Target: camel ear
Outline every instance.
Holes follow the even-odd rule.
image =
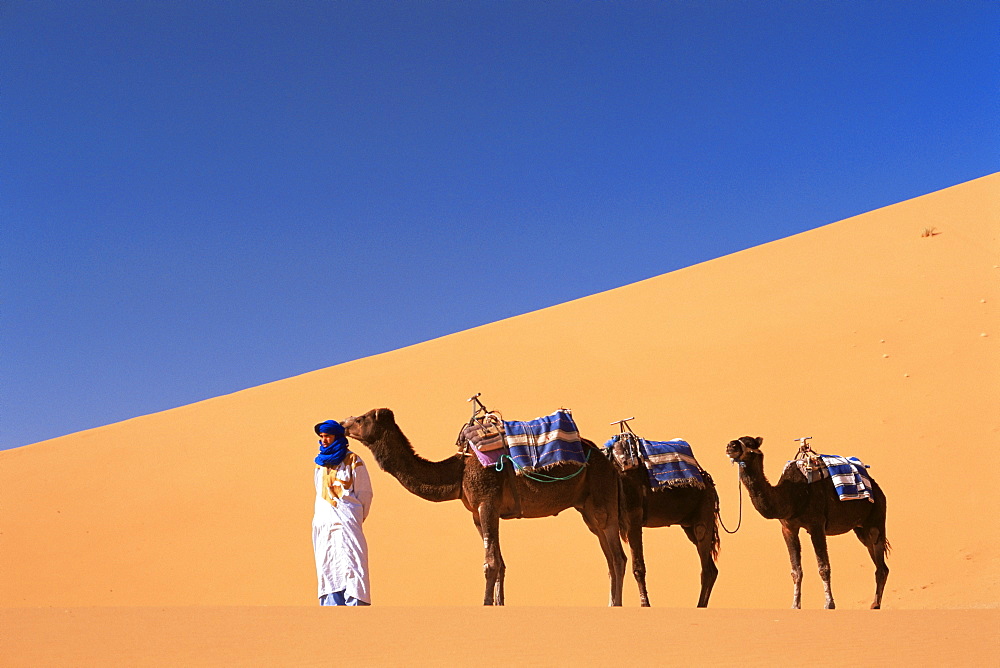
[[[380,422],[390,422],[394,423],[394,414],[390,409],[386,408],[380,408],[375,410],[374,414],[375,421]]]
[[[763,438],[764,437],[757,437],[755,438],[756,446],[755,446],[758,450],[762,446]]]

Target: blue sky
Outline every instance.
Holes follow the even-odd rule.
[[[396,348],[655,276],[995,172],[1000,168],[1000,2],[667,1],[663,2],[373,1],[5,1],[0,8],[0,450],[182,405]]]

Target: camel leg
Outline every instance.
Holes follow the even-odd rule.
[[[791,575],[793,582],[793,598],[792,609],[801,609],[801,587],[802,577],[801,554],[801,544],[799,538],[797,526],[794,529],[782,523],[782,533],[789,555],[791,566]]]
[[[889,572],[885,559],[887,547],[884,531],[876,527],[860,527],[854,530],[858,538],[867,548],[876,568],[875,572],[876,588],[875,596],[870,609],[880,609],[882,596]]]
[[[609,606],[621,606],[626,559],[619,535],[619,530],[617,517],[612,518],[610,514],[605,512],[598,512],[593,508],[590,498],[580,511],[588,528],[597,536],[607,561],[609,569],[610,589]]]
[[[714,538],[712,531],[702,523],[698,523],[691,527],[683,527],[688,538],[696,546],[701,564],[701,589],[697,607],[703,608],[708,606],[710,596],[718,575],[718,569],[713,556]]]
[[[831,582],[831,570],[825,533],[821,528],[817,528],[809,532],[816,556],[818,565],[819,574],[823,582],[826,599],[825,609],[835,609],[835,604],[832,593]]]
[[[506,566],[500,549],[499,541],[498,539],[496,547],[496,555],[499,562],[499,567],[496,581],[494,589],[494,599],[495,605],[501,606],[505,606],[504,595],[504,583]]]
[[[474,522],[484,542],[485,554],[484,570],[486,583],[484,605],[503,605],[503,580],[505,572],[505,567],[500,549],[499,538],[499,515],[490,504],[482,503],[474,515]]]
[[[626,521],[627,525],[622,532],[622,536],[629,545],[632,558],[632,572],[638,587],[640,598],[640,605],[645,608],[650,606],[646,584],[646,569],[645,565],[642,529],[642,512],[640,508],[627,514]]]

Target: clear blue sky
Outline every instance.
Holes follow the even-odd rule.
[[[1000,3],[989,1],[524,1],[76,1],[4,0],[0,10],[0,450],[155,412],[404,346],[648,278],[989,174],[1000,169]]]

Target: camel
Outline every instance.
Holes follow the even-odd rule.
[[[809,534],[816,554],[820,575],[824,584],[827,609],[835,609],[830,580],[831,573],[826,537],[843,534],[852,530],[867,549],[875,565],[876,590],[871,609],[879,609],[889,570],[884,559],[891,548],[885,533],[886,511],[886,497],[877,483],[872,479],[872,502],[867,499],[840,501],[830,477],[810,484],[797,466],[787,466],[775,487],[768,482],[763,467],[762,438],[745,436],[728,443],[726,450],[729,457],[740,465],[739,477],[747,489],[753,505],[764,518],[780,520],[792,567],[793,593],[793,608],[800,609],[802,572],[799,530],[803,527]]]
[[[485,545],[485,587],[484,605],[504,605],[505,566],[499,543],[499,519],[548,517],[572,507],[580,512],[587,526],[598,538],[608,564],[610,583],[609,605],[621,607],[626,558],[618,534],[618,475],[611,464],[591,441],[583,440],[584,450],[588,455],[588,463],[582,473],[566,480],[550,482],[540,482],[515,474],[511,465],[498,472],[494,466],[483,467],[479,460],[465,448],[447,459],[431,462],[417,455],[407,438],[396,424],[393,411],[379,407],[359,417],[351,417],[342,423],[348,436],[357,440],[370,449],[381,469],[393,476],[410,492],[426,500],[440,502],[460,499],[469,511]],[[553,477],[565,476],[579,470],[574,464],[560,464],[545,473]]]
[[[720,544],[717,520],[718,495],[712,478],[705,472],[705,488],[691,487],[651,489],[646,466],[639,459],[634,467],[624,470],[618,457],[612,456],[612,460],[621,476],[621,535],[631,549],[633,575],[638,586],[641,606],[650,606],[646,583],[646,571],[642,538],[643,529],[680,525],[689,539],[696,547],[701,563],[701,588],[697,607],[706,607],[719,571],[715,563]]]

